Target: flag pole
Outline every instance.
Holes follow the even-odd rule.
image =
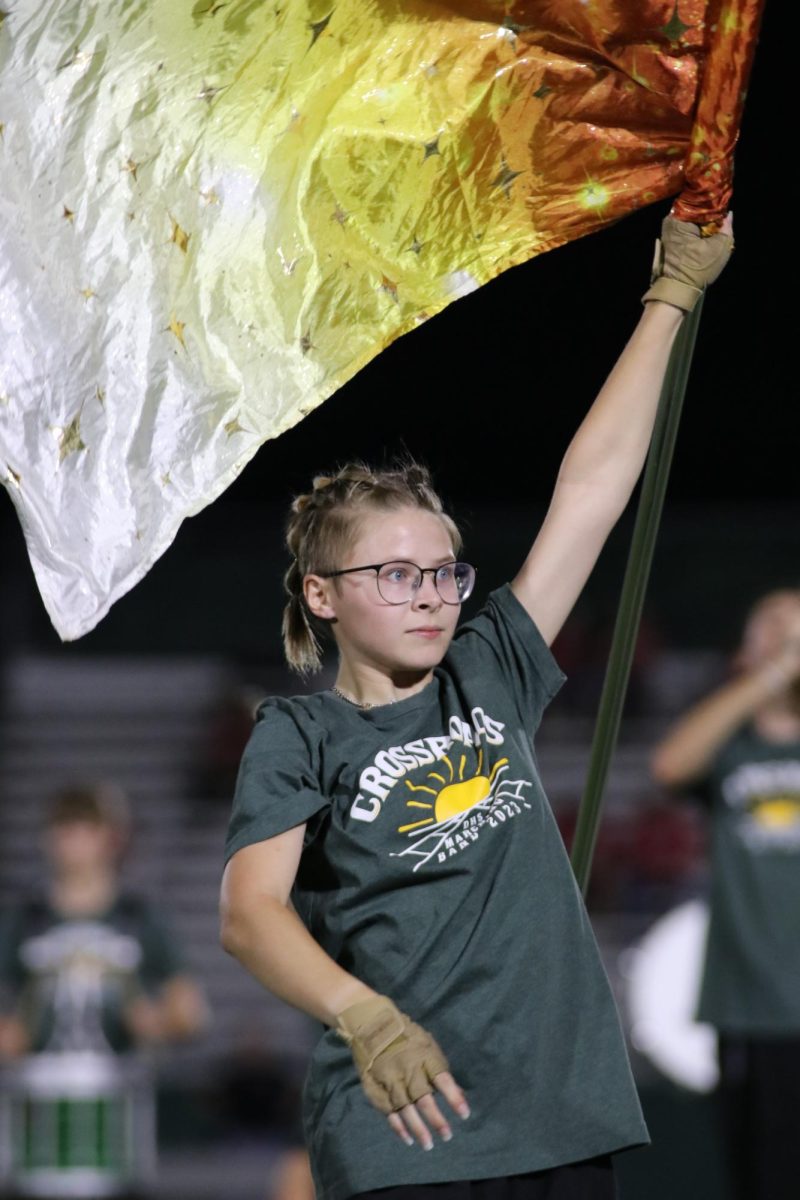
[[[602,808],[603,796],[619,729],[656,539],[662,511],[698,329],[703,296],[682,323],[672,349],[662,389],[642,486],[592,744],[586,783],[578,815],[572,850],[572,864],[580,889],[586,894]]]
[[[586,893],[610,763],[617,738],[649,573],[700,317],[702,298],[694,310],[683,322],[670,357],[649,452],[592,746],[586,785],[579,811],[572,851],[572,863],[580,888]],[[720,229],[730,205],[733,174],[733,158],[765,0],[712,0],[711,19],[706,22],[709,41],[691,140],[692,149],[686,164],[683,190],[670,211],[676,218],[697,224],[706,235]]]

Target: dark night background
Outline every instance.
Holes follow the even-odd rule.
[[[282,514],[288,496],[307,487],[311,474],[354,456],[377,461],[403,448],[428,463],[466,533],[467,553],[481,566],[481,592],[512,573],[542,515],[564,448],[636,320],[664,204],[628,217],[620,224],[517,267],[400,340],[292,431],[264,446],[236,483],[206,511],[184,524],[171,550],[97,628],[73,647],[76,652],[226,651],[247,658],[276,656]],[[775,214],[788,183],[788,87],[779,68],[782,8],[775,5],[766,15],[739,147],[734,207],[738,247],[734,259],[705,306],[649,601],[671,636],[686,643],[732,639],[744,606],[761,588],[798,578],[794,563],[798,516],[794,382],[795,330],[790,326],[793,234],[789,219]],[[14,511],[5,495],[0,502],[2,649],[54,650],[59,645],[36,592]],[[629,524],[624,521],[605,554],[584,602],[613,610]]]

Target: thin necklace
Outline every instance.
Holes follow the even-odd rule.
[[[352,706],[362,710],[366,710],[383,706],[383,704],[375,704],[371,702],[362,702],[356,700],[347,694],[334,684],[330,687],[331,692],[344,701]],[[384,703],[391,704],[397,701],[393,699]]]

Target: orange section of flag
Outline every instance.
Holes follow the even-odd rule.
[[[682,192],[672,211],[680,219],[696,223],[709,233],[719,229],[730,205],[733,187],[733,154],[739,131],[749,77],[755,53],[764,0],[710,0],[705,17],[706,39],[703,68]]]

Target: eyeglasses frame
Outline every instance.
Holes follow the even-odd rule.
[[[378,592],[384,602],[392,606],[397,606],[411,602],[415,593],[406,600],[400,601],[387,600],[380,589],[379,581],[379,573],[382,568],[395,563],[412,566],[419,572],[421,577],[416,590],[422,587],[425,574],[431,573],[435,590],[443,603],[453,606],[462,604],[464,600],[449,601],[440,593],[436,579],[436,574],[442,567],[460,564],[462,560],[449,560],[434,567],[423,568],[411,560],[392,559],[378,564],[371,564],[324,573],[320,573],[320,578],[333,578],[368,570],[374,570]],[[463,563],[463,565],[470,567],[473,573],[472,587],[477,575],[477,568],[470,563]],[[469,595],[464,599],[468,599],[472,591],[471,587]]]

